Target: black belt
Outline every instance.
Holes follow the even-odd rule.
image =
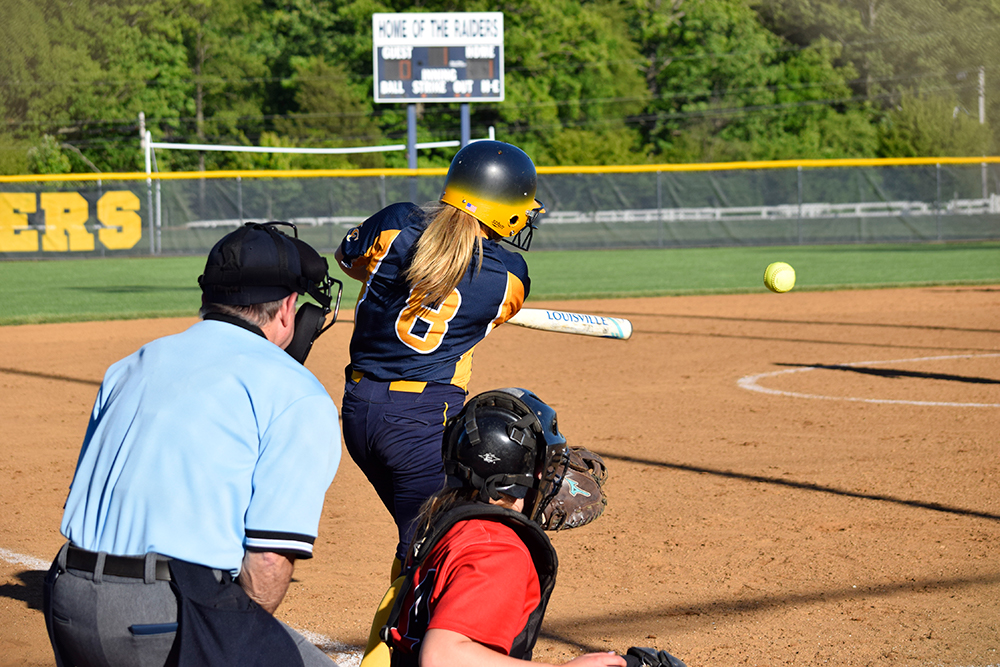
[[[105,559],[103,574],[130,578],[145,579],[145,558],[141,556],[119,556],[108,554]],[[94,573],[97,562],[98,553],[86,550],[70,545],[66,555],[66,568]],[[155,579],[162,581],[170,581],[171,577],[168,560],[162,560],[158,558],[155,564]]]

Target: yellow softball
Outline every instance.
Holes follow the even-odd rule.
[[[770,290],[777,293],[782,293],[790,291],[795,285],[796,276],[795,271],[792,266],[784,262],[775,262],[768,265],[764,273],[764,284]]]

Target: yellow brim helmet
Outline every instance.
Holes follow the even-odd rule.
[[[458,152],[452,162],[447,176],[441,201],[469,214],[494,231],[504,239],[527,251],[536,216],[545,211],[543,204],[535,198],[537,179],[535,168],[530,158],[520,149],[510,144],[496,141],[479,141],[469,144]]]

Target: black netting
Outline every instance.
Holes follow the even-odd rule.
[[[533,241],[532,250],[947,241],[1000,238],[1000,169],[994,164],[696,171],[621,171],[539,174],[538,196],[548,208]],[[193,174],[159,180],[38,183],[0,183],[0,258],[170,254],[203,254],[224,234],[245,221],[289,220],[298,224],[300,237],[324,252],[331,252],[349,229],[386,204],[399,201],[433,202],[440,194],[444,175],[283,178],[200,178]]]

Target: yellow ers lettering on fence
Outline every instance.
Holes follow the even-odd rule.
[[[41,193],[41,207],[45,213],[45,231],[42,237],[42,251],[66,252],[70,250],[77,251],[92,251],[95,247],[94,236],[86,229],[85,224],[89,217],[89,205],[82,195],[75,192],[62,192],[58,193]]]
[[[141,240],[142,222],[138,212],[140,208],[140,200],[135,194],[129,191],[115,191],[106,193],[97,203],[97,217],[105,227],[98,229],[98,238],[105,247],[112,250],[122,250],[134,247]]]
[[[36,212],[36,196],[32,193],[0,193],[0,252],[22,252],[38,250],[38,230],[29,226],[28,215]]]
[[[95,237],[108,250],[122,250],[133,248],[142,238],[142,224],[139,198],[131,191],[108,191],[94,205],[77,192],[16,193],[0,193],[0,252],[79,252],[94,251],[96,247]],[[88,224],[95,214],[99,224]]]

